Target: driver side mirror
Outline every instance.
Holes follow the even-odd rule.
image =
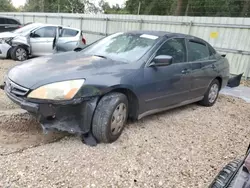
[[[34,36],[34,32],[31,32],[30,35],[31,38],[35,37]]]
[[[158,55],[160,56],[156,56],[150,64],[149,66],[167,66],[172,64],[172,60],[173,60],[172,56],[164,55]]]

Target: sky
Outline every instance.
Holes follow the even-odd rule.
[[[125,1],[126,0],[107,0],[105,1],[109,2],[110,5],[115,5],[116,4],[123,5]],[[26,0],[12,0],[13,5],[16,7],[18,7],[25,4]],[[92,0],[92,2],[99,2],[99,0]]]

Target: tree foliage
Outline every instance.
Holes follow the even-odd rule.
[[[22,11],[33,12],[55,12],[74,13],[84,13],[89,11],[94,12],[98,11],[97,10],[97,9],[93,3],[92,3],[88,0],[27,0],[26,5],[25,3],[24,10]]]
[[[138,13],[145,15],[158,15],[199,16],[211,16],[246,17],[250,17],[250,0],[126,0],[125,6],[121,7],[117,4],[111,6],[108,2],[108,0],[98,0],[100,2],[98,4],[94,4],[97,0],[28,0],[22,11],[35,12],[54,12],[77,13],[97,13],[101,12],[107,14],[139,14]],[[7,11],[12,9],[13,7],[10,2],[10,0],[0,0],[2,7],[3,11]]]
[[[0,12],[12,12],[16,11],[16,10],[11,1],[12,0],[0,0]]]
[[[139,5],[139,1],[141,3],[140,14],[159,15],[176,15],[199,16],[229,16],[234,17],[243,16],[250,17],[250,0],[126,0],[126,8],[130,14],[137,14]]]

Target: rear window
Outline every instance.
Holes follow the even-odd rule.
[[[79,32],[79,31],[71,29],[62,29],[60,37],[72,37],[76,36]]]
[[[6,24],[19,25],[21,24],[16,21],[17,20],[10,19],[6,19]]]

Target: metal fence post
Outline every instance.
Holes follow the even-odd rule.
[[[47,21],[48,17],[46,14],[45,19],[45,23],[48,23],[48,19]]]
[[[194,22],[190,21],[189,26],[188,34],[191,34],[191,31],[193,23]]]
[[[35,22],[35,15],[33,15],[33,22]]]
[[[82,23],[83,19],[84,18],[80,17],[80,30],[82,30]]]
[[[23,15],[23,24],[25,24],[25,17],[24,19],[25,15],[23,13],[22,17]]]
[[[106,22],[105,27],[105,36],[109,35],[108,34],[108,23],[109,19],[107,18],[105,18],[105,24]]]
[[[250,72],[250,59],[248,62],[247,69],[245,75],[245,80],[247,80]]]
[[[63,16],[61,16],[61,25],[63,25]]]
[[[143,20],[144,19],[140,19],[139,22],[139,30],[142,30]]]

